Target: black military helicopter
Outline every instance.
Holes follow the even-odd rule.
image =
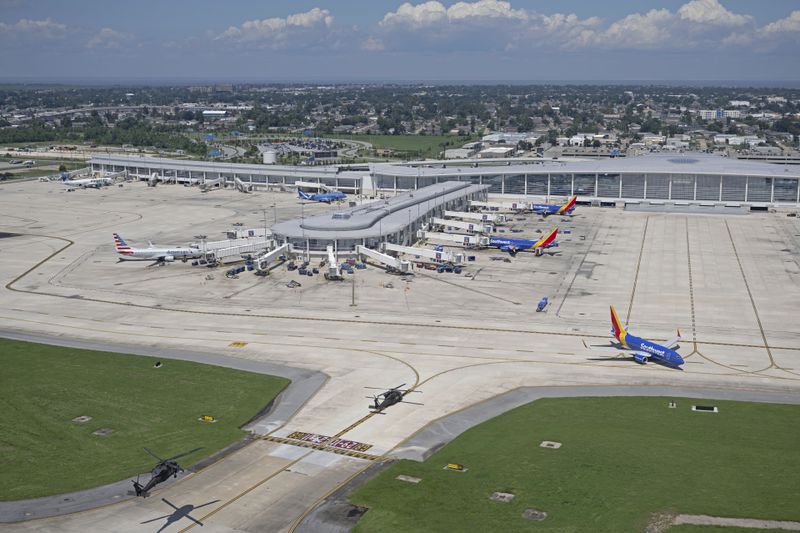
[[[145,447],[143,449],[149,454],[156,458],[160,462],[151,470],[151,478],[146,485],[142,486],[139,482],[138,475],[136,481],[132,480],[134,487],[136,496],[148,497],[150,490],[158,484],[162,483],[172,476],[177,477],[178,473],[184,470],[177,462],[176,459],[193,453],[203,448],[197,448],[190,451],[179,454],[168,459],[162,459],[149,449]]]
[[[373,399],[374,403],[369,408],[372,412],[382,414],[382,411],[387,408],[402,401],[402,402],[415,405],[425,405],[420,403],[410,402],[403,399],[405,395],[412,392],[423,392],[411,389],[401,390],[406,384],[402,384],[402,385],[385,390],[385,389],[373,387],[364,387],[368,389],[383,390],[386,391],[374,396],[366,396],[370,399]]]

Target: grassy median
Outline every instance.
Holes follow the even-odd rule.
[[[74,491],[120,480],[151,469],[156,461],[141,449],[146,446],[164,458],[198,447],[203,449],[179,461],[184,467],[193,464],[243,437],[245,433],[239,427],[260,411],[289,383],[287,379],[183,361],[163,360],[160,368],[153,367],[158,358],[69,348],[0,339],[0,481],[0,501],[16,500]],[[203,415],[212,415],[217,422],[208,423],[197,420]],[[93,418],[83,424],[72,421],[81,415]],[[107,436],[93,435],[98,429],[112,429]]]
[[[352,503],[370,508],[357,525],[356,532],[466,531],[643,532],[654,513],[680,513],[780,520],[800,520],[800,406],[722,401],[675,399],[678,408],[668,408],[669,398],[639,398],[580,398],[542,399],[516,409],[469,430],[423,462],[399,461],[350,496]],[[541,523],[525,519],[521,514],[530,507],[549,514]],[[506,503],[488,499],[493,492],[514,493],[513,501]],[[692,404],[717,405],[719,413],[692,412]],[[443,470],[447,463],[461,463],[468,469],[465,473]],[[401,474],[423,479],[418,485],[394,479]],[[547,449],[539,446],[545,440],[563,443],[560,449]]]

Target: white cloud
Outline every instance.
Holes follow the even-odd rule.
[[[654,9],[644,14],[634,13],[612,24],[604,31],[595,34],[593,39],[588,39],[598,46],[612,48],[647,47],[657,46],[669,40],[671,36],[669,27],[675,16],[667,9]]]
[[[107,27],[103,28],[86,42],[85,47],[88,48],[117,48],[126,41],[130,40],[132,38],[129,34],[117,31]]]
[[[307,12],[294,14],[281,18],[276,17],[259,20],[246,21],[239,26],[232,26],[217,36],[216,40],[257,47],[282,48],[286,47],[293,43],[295,38],[298,38],[298,45],[304,44],[299,38],[304,37],[318,44],[327,34],[328,30],[332,27],[334,19],[328,10],[316,7]]]
[[[741,26],[752,22],[752,16],[736,14],[727,9],[717,0],[692,0],[679,8],[677,13],[681,19],[701,24],[707,24],[725,26]]]
[[[747,34],[755,29],[753,16],[731,12],[717,0],[689,0],[674,11],[667,9],[653,9],[644,13],[632,13],[617,20],[604,21],[598,17],[580,18],[574,14],[556,13],[546,15],[514,7],[510,1],[490,0],[460,1],[448,7],[438,0],[432,0],[417,4],[404,3],[397,10],[386,13],[369,38],[382,42],[383,48],[372,49],[416,49],[449,45],[451,50],[516,50],[548,47],[552,48],[575,49],[590,47],[596,49],[692,49],[698,47],[740,43],[748,39]],[[800,22],[800,14],[796,20],[775,21],[789,27]],[[738,33],[730,33],[735,28]]]
[[[380,51],[386,49],[382,41],[373,37],[369,37],[362,43],[361,47],[363,50],[374,51]]]
[[[772,35],[784,33],[800,33],[800,11],[793,11],[788,17],[775,21],[764,26],[760,31],[765,35]]]
[[[383,48],[372,49],[416,49],[446,45],[455,50],[512,50],[539,46],[544,42],[562,43],[574,38],[579,38],[581,32],[596,25],[601,21],[596,17],[581,20],[574,14],[556,14],[548,16],[521,9],[515,9],[510,2],[499,0],[460,1],[448,7],[436,0],[418,4],[404,3],[395,11],[386,13],[375,29],[375,34],[369,39],[382,43]]]
[[[42,39],[56,39],[64,37],[67,32],[67,26],[63,24],[55,22],[52,19],[49,18],[42,20],[21,19],[16,24],[9,24],[0,22],[0,37],[19,37],[30,36]]]
[[[447,20],[447,10],[444,5],[437,1],[429,1],[415,6],[409,3],[404,3],[394,12],[386,13],[379,25],[383,27],[406,26],[412,29],[416,29],[443,22]]]

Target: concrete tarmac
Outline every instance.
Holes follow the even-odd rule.
[[[714,215],[627,213],[622,210],[579,207],[573,217],[517,217],[504,232],[532,238],[558,224],[562,231],[559,247],[544,257],[521,254],[512,259],[495,250],[477,251],[462,275],[429,273],[405,282],[371,266],[340,284],[278,268],[267,278],[227,279],[221,271],[176,263],[151,268],[137,263],[117,264],[110,233],[117,231],[132,243],[186,244],[199,234],[214,235],[240,222],[247,227],[263,226],[262,205],[276,203],[272,216],[280,221],[301,215],[299,202],[286,193],[241,194],[228,189],[202,194],[195,188],[164,185],[151,189],[140,183],[65,194],[52,182],[0,185],[0,232],[23,234],[0,240],[0,279],[4,285],[0,329],[93,343],[120,343],[145,349],[210,353],[219,358],[271,364],[324,373],[330,379],[283,425],[261,427],[272,438],[284,438],[296,431],[343,438],[368,445],[367,454],[381,459],[441,417],[523,387],[671,387],[768,393],[797,397],[800,392],[800,326],[791,318],[800,299],[799,223],[780,214]],[[203,531],[286,531],[320,501],[375,461],[260,439],[209,468],[148,498],[83,513],[20,523],[6,529],[140,531],[141,522],[170,512],[162,497],[179,507],[193,505],[191,516],[203,522]],[[684,371],[604,357],[590,346],[609,344],[608,305],[613,304],[635,335],[662,341],[681,328]],[[402,385],[422,392],[412,396],[424,406],[397,404],[382,415],[368,414],[370,388]],[[163,531],[197,527],[189,518],[177,516]],[[305,215],[337,209],[326,205],[304,205]],[[547,312],[534,312],[542,295],[551,298]],[[285,287],[292,278],[303,283],[299,289]]]

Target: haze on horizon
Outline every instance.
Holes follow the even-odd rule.
[[[218,3],[205,0],[196,1],[111,3],[92,0],[65,3],[57,0],[0,0],[0,47],[0,81],[97,82],[119,80],[185,80],[273,82],[325,80],[334,81],[570,81],[585,80],[614,82],[643,80],[673,82],[696,80],[764,83],[769,81],[800,82],[800,11],[798,1],[783,0],[755,3],[743,0],[621,1],[609,6],[593,1],[488,0],[403,2],[382,0],[343,3],[324,0]]]

